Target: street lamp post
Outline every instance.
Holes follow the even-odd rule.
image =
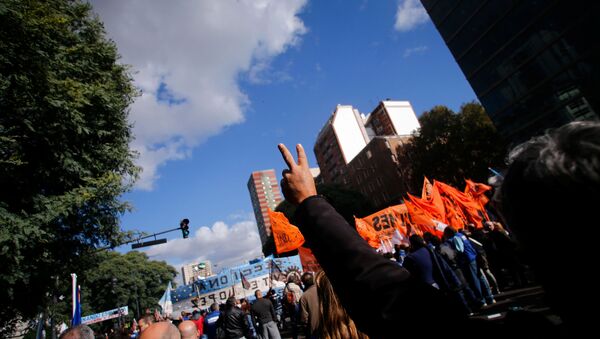
[[[116,277],[113,277],[112,280],[113,294],[115,299],[114,299],[117,305],[119,316],[117,319],[118,328],[120,331],[121,327],[121,312],[117,296],[116,289],[116,284],[118,280]]]

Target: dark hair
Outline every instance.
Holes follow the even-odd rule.
[[[309,272],[304,272],[302,275],[301,279],[303,284],[304,284],[305,288],[307,288],[313,285],[314,283],[314,277],[313,273]]]
[[[587,121],[570,123],[520,145],[510,152],[509,159],[510,166],[505,176],[501,190],[503,211],[509,226],[523,246],[531,261],[531,265],[547,293],[548,299],[554,310],[559,313],[566,326],[571,329],[588,329],[592,326],[591,316],[580,310],[576,303],[589,297],[590,289],[581,288],[581,281],[568,274],[556,274],[556,267],[569,267],[569,272],[585,272],[598,263],[598,253],[589,246],[577,246],[577,261],[571,256],[560,256],[553,260],[546,260],[555,248],[557,235],[568,235],[568,228],[581,226],[597,223],[597,210],[600,205],[600,123]]]
[[[426,246],[426,244],[423,238],[420,236],[416,234],[414,234],[409,237],[409,241],[411,246],[411,251],[415,251]]]
[[[444,229],[443,234],[443,235],[446,239],[454,237],[456,234],[457,233],[455,229],[450,226],[448,226]]]

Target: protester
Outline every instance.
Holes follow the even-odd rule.
[[[165,339],[177,339],[181,338],[180,332],[179,332],[178,328],[169,322],[165,321],[160,321],[162,322],[157,322],[151,325],[144,331],[142,333],[140,337],[142,339],[154,339],[158,338]],[[194,325],[193,323],[190,325]]]
[[[255,292],[256,300],[252,306],[252,312],[253,316],[259,324],[259,331],[261,339],[281,338],[276,322],[276,315],[274,307],[270,300],[262,297],[262,292],[258,288]]]
[[[409,237],[410,247],[410,252],[404,260],[403,266],[415,277],[425,283],[439,289],[439,284],[433,279],[433,260],[426,246],[425,242],[421,236],[414,234]]]
[[[378,255],[325,199],[317,195],[315,184],[302,146],[297,144],[298,163],[284,145],[280,143],[279,148],[288,167],[282,174],[281,187],[287,201],[297,206],[293,223],[299,227],[305,239],[305,245],[311,249],[330,280],[336,294],[359,330],[373,338],[397,338],[399,334],[415,336],[446,337],[450,330],[456,329],[463,338],[478,338],[492,334],[498,337],[516,334],[535,337],[556,335],[560,331],[554,331],[550,322],[538,315],[535,321],[531,321],[531,316],[507,315],[503,328],[477,319],[469,320],[441,294],[439,290],[412,277],[407,270]],[[595,143],[595,173],[600,173],[599,143]],[[598,191],[598,175],[595,174],[594,198],[586,196],[597,203],[600,195]],[[546,261],[550,252],[549,247],[538,246],[544,250]],[[596,136],[600,136],[600,131],[596,130]],[[555,199],[558,195],[547,195]],[[552,265],[554,274],[557,266]],[[525,318],[529,321],[517,321]],[[401,324],[408,324],[400,329]]]
[[[299,227],[305,239],[305,245],[312,250],[320,265],[325,270],[338,298],[361,331],[373,338],[397,337],[400,323],[410,324],[416,329],[431,327],[429,319],[436,319],[437,324],[432,330],[432,334],[444,334],[441,328],[451,328],[463,312],[457,312],[436,289],[413,278],[407,270],[377,254],[324,198],[317,195],[314,180],[308,167],[308,161],[301,145],[297,146],[298,164],[283,144],[279,144],[280,149],[289,169],[284,170],[281,186],[287,201],[297,206],[294,223]]]
[[[551,308],[560,315],[570,336],[584,336],[597,332],[596,314],[583,305],[597,305],[599,295],[584,277],[599,264],[598,248],[584,240],[571,247],[568,254],[557,253],[555,248],[563,242],[567,246],[572,243],[570,235],[579,234],[585,237],[595,237],[588,232],[594,230],[598,224],[598,208],[600,204],[600,121],[570,123],[516,147],[509,155],[510,166],[506,174],[501,190],[502,206],[511,230],[519,241],[536,277],[543,285]]]
[[[301,322],[305,329],[305,335],[307,338],[311,338],[318,328],[319,322],[319,308],[318,297],[316,287],[314,284],[314,275],[310,272],[305,272],[302,276],[301,280],[305,288],[304,292],[300,299],[301,317]]]
[[[204,319],[203,329],[204,331],[204,335],[208,339],[217,339],[217,322],[220,317],[219,304],[213,303],[210,307],[210,313],[208,313]]]
[[[248,325],[249,331],[248,336],[249,334],[249,339],[254,339],[258,338],[258,335],[256,323],[253,316],[251,312],[251,306],[247,299],[245,298],[244,298],[240,300],[241,308],[241,309],[244,314],[244,316]]]
[[[61,334],[59,338],[62,339],[94,339],[94,332],[89,326],[81,324],[74,327],[72,327],[68,329]]]
[[[347,313],[344,307],[340,302],[331,284],[324,271],[319,271],[316,275],[316,290],[318,295],[319,313],[319,318],[317,330],[313,334],[314,338],[334,339],[351,338],[368,338],[368,336],[358,330],[354,322]]]
[[[217,327],[223,330],[223,338],[228,339],[236,339],[244,337],[248,335],[249,331],[248,325],[241,309],[236,306],[236,298],[232,296],[227,299],[224,310],[221,314],[217,322]]]
[[[194,321],[188,320],[184,321],[182,321],[177,327],[181,335],[181,339],[197,339],[201,334],[200,330],[199,330]]]
[[[293,339],[297,339],[298,335],[298,329],[300,321],[300,310],[299,301],[302,295],[302,289],[300,286],[300,281],[296,275],[290,275],[285,286],[284,291],[284,302],[285,308],[287,315],[291,318],[291,323],[292,335]]]
[[[147,312],[142,318],[140,318],[138,322],[139,328],[140,333],[144,332],[148,327],[154,323],[155,323],[155,318],[152,314]]]

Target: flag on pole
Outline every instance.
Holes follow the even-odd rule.
[[[74,314],[72,320],[72,325],[73,327],[81,324],[82,322],[81,311],[80,294],[81,294],[80,290],[80,286],[78,284],[77,288],[76,295],[76,305]]]
[[[277,280],[277,277],[283,273],[277,264],[274,259],[271,259],[271,279],[273,279]]]
[[[250,283],[244,275],[240,272],[241,279],[243,288],[245,289],[249,289],[251,288],[251,284]]]
[[[77,284],[77,274],[71,274],[72,280],[72,317],[71,326],[73,327],[81,324],[81,316],[80,293],[80,288]]]
[[[167,315],[173,313],[173,306],[171,298],[171,294],[172,286],[170,281],[163,295],[158,302],[159,306],[161,306],[163,315]]]

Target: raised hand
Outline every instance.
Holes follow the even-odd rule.
[[[281,184],[282,190],[286,200],[293,204],[299,205],[304,199],[317,194],[313,177],[310,171],[305,152],[301,144],[297,144],[296,148],[298,156],[298,161],[296,162],[291,154],[284,144],[279,144],[278,147],[288,167],[288,169],[283,170]]]

